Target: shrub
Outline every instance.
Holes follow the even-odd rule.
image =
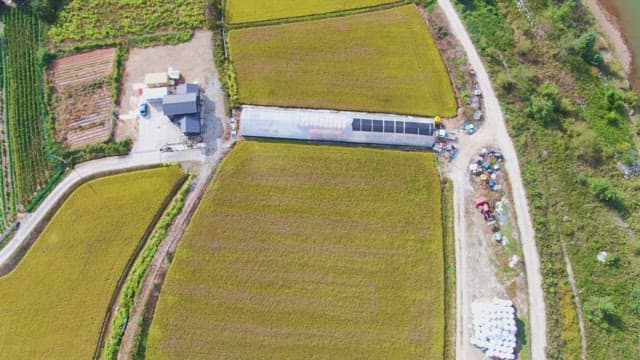
[[[525,40],[520,41],[517,46],[516,49],[516,53],[520,56],[524,58],[528,58],[533,49],[533,45],[531,41],[527,39],[523,39]]]
[[[619,256],[616,254],[608,254],[605,261],[605,265],[609,267],[616,268],[620,265],[620,260],[621,262],[620,256]]]
[[[572,140],[571,144],[578,159],[583,161],[594,167],[596,167],[600,165],[604,159],[604,147],[601,138],[592,130],[585,128],[579,135]]]
[[[604,63],[604,60],[602,54],[598,52],[599,53],[594,54],[590,62],[591,64],[597,67],[601,67]]]
[[[543,125],[550,125],[558,120],[557,112],[559,108],[559,103],[558,99],[559,95],[559,89],[553,84],[549,82],[545,82],[539,89],[537,94],[531,96],[529,104],[526,109],[526,114],[531,118],[541,121]]]
[[[496,78],[496,83],[500,89],[504,90],[506,93],[510,92],[514,89],[515,85],[515,84],[513,80],[508,74],[504,73],[499,73]]]
[[[614,204],[622,202],[623,197],[620,191],[614,187],[608,179],[604,178],[590,178],[588,181],[589,191],[599,200],[605,202]]]
[[[586,62],[591,63],[594,56],[593,51],[596,40],[596,34],[593,32],[589,32],[582,35],[577,41],[576,47],[581,56]]]
[[[619,155],[619,159],[623,164],[631,166],[632,165],[638,160],[638,157],[637,150],[632,148],[629,148],[623,151],[618,151]]]
[[[49,52],[46,48],[42,47],[40,49],[39,47],[37,54],[38,60],[40,67],[47,68],[49,67],[52,62],[56,57],[56,54],[54,53]]]
[[[584,308],[587,318],[594,323],[604,328],[608,328],[610,326],[617,326],[620,320],[615,306],[609,297],[596,297],[585,303]]]

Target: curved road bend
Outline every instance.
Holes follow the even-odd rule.
[[[170,153],[163,153],[158,151],[134,153],[124,156],[110,157],[79,164],[61,181],[43,201],[34,212],[26,215],[21,221],[21,226],[14,236],[0,252],[0,267],[14,256],[16,252],[47,215],[51,211],[67,196],[70,190],[86,179],[106,173],[141,167],[187,161],[196,161],[203,162],[205,158],[200,149]]]
[[[530,329],[529,334],[532,360],[546,359],[546,316],[539,257],[535,242],[534,232],[515,148],[508,133],[499,103],[485,68],[466,30],[450,0],[437,0],[448,20],[451,32],[455,35],[465,50],[469,63],[475,70],[478,82],[484,98],[485,114],[485,123],[477,133],[470,137],[461,137],[460,152],[457,162],[463,167],[452,172],[451,176],[454,184],[454,211],[455,215],[457,283],[456,359],[472,359],[478,352],[473,349],[469,341],[471,336],[471,299],[466,287],[475,285],[465,281],[465,271],[467,258],[464,243],[466,236],[466,227],[465,210],[468,200],[464,196],[466,188],[469,184],[465,169],[472,156],[481,148],[492,144],[500,148],[506,159],[504,166],[510,181],[514,206],[523,249],[528,288]]]

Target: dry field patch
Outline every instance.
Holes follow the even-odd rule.
[[[48,29],[48,37],[51,44],[58,47],[90,43],[100,43],[118,41],[147,35],[180,34],[192,33],[196,29],[202,28],[206,22],[205,8],[208,1],[201,0],[66,0],[58,2],[63,5],[58,12],[56,21]]]
[[[106,48],[69,56],[55,60],[52,65],[52,69],[49,74],[50,80],[54,87],[54,92],[52,104],[56,121],[56,133],[58,140],[62,142],[69,148],[78,148],[90,144],[106,141],[112,134],[113,89],[112,75],[117,48]]]
[[[222,358],[244,359],[361,358],[442,358],[444,343],[444,275],[440,186],[433,155],[427,153],[334,146],[242,141],[225,159],[203,198],[178,248],[160,295],[148,338],[146,356],[150,359],[199,359]]]

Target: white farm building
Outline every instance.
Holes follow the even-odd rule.
[[[290,139],[390,145],[420,147],[433,147],[435,143],[435,124],[434,119],[430,118],[399,115],[366,113],[362,112],[286,108],[245,105],[242,109],[240,124],[240,134],[249,137],[281,138]]]

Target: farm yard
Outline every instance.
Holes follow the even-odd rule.
[[[225,21],[230,24],[234,24],[287,18],[320,14],[371,7],[378,5],[399,2],[396,0],[351,0],[347,2],[340,0],[318,0],[306,1],[302,4],[296,0],[282,0],[265,2],[258,0],[229,0],[226,2],[225,15]]]
[[[157,304],[146,347],[147,358],[308,358],[320,354],[328,358],[442,358],[444,343],[444,275],[440,184],[433,154],[349,147],[242,141],[225,159],[194,215],[177,250]]]
[[[175,1],[157,0],[135,1],[107,0],[71,0],[62,9],[55,24],[49,30],[48,35],[55,46],[78,44],[89,42],[112,42],[143,35],[158,35],[174,33],[191,34],[194,29],[201,28],[205,25],[205,12],[206,0],[185,0]]]
[[[231,57],[236,70],[241,103],[260,105],[364,111],[429,116],[456,116],[457,105],[447,71],[434,41],[420,13],[413,4],[391,9],[350,16],[282,25],[230,30],[228,38]]]
[[[169,196],[185,177],[179,167],[165,167],[111,176],[90,181],[80,187],[65,201],[28,252],[15,269],[0,280],[0,344],[3,358],[89,359],[93,356],[100,328],[111,297],[119,277],[146,230]]]
[[[106,141],[111,135],[112,129],[111,118],[114,107],[112,101],[113,91],[112,75],[117,48],[106,48],[69,56],[54,61],[51,68],[50,79],[55,89],[52,104],[55,114],[57,139],[69,148],[74,149],[90,144]]]
[[[3,177],[2,187],[4,214],[15,214],[19,206],[28,203],[39,189],[46,183],[52,166],[47,158],[45,139],[43,134],[45,113],[42,87],[43,81],[37,53],[40,45],[41,26],[38,20],[30,14],[15,10],[5,11],[2,19],[4,26],[3,62],[4,122],[3,137],[6,142],[2,149],[3,165],[2,173]]]
[[[138,117],[139,105],[143,99],[140,92],[144,85],[143,81],[146,73],[161,72],[166,72],[169,67],[179,69],[183,78],[190,83],[198,83],[201,87],[204,103],[204,110],[203,133],[210,133],[209,139],[213,140],[220,124],[214,119],[213,99],[219,91],[216,83],[216,70],[213,60],[212,32],[208,31],[196,31],[193,37],[187,42],[175,45],[167,45],[142,48],[134,48],[129,51],[124,68],[119,109],[120,116],[115,126],[115,140],[121,140],[129,138],[135,140],[133,152],[157,150],[167,143],[177,143],[185,141],[185,135],[163,113],[161,104],[149,103],[149,117]]]

